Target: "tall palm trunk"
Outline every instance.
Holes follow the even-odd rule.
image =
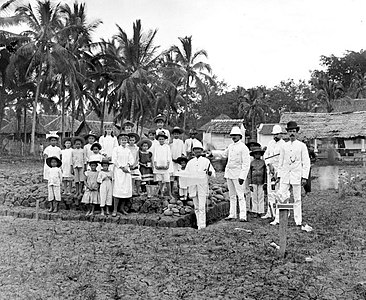
[[[39,66],[39,72],[37,78],[37,85],[35,97],[33,103],[33,117],[32,122],[31,141],[30,154],[35,154],[35,140],[37,116],[37,106],[40,93],[40,89],[42,73],[42,66],[43,62],[42,60]]]
[[[71,135],[73,138],[74,134],[74,130],[75,116],[75,96],[74,89],[71,85],[70,93],[72,105],[72,113],[71,118],[72,116],[71,123]]]
[[[185,102],[185,109],[183,119],[183,127],[184,133],[186,130],[186,126],[188,110],[188,105],[189,95],[188,97],[189,91],[189,76],[188,74],[186,85]]]
[[[27,143],[27,129],[26,131],[27,122],[26,117],[27,119],[27,107],[25,104],[24,109],[24,116],[23,127],[24,125],[23,131],[24,139],[24,143]]]
[[[106,82],[105,90],[105,94],[102,105],[101,119],[101,123],[100,130],[101,136],[103,133],[104,123],[105,111],[106,101],[108,93],[108,86]]]
[[[61,125],[62,139],[66,138],[65,137],[65,77],[63,74],[61,78],[61,83],[60,87],[61,91],[60,90],[61,102]]]
[[[130,113],[130,119],[133,123],[134,118],[135,102],[134,96],[135,97],[134,95],[131,99],[131,106],[130,110],[131,108]]]

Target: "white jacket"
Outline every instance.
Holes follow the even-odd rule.
[[[270,164],[274,167],[275,171],[279,170],[278,169],[279,163],[279,156],[281,149],[285,144],[286,142],[282,139],[276,142],[273,138],[268,144],[267,146],[267,150],[265,152],[263,157],[267,166]],[[270,157],[272,158],[267,158]]]
[[[307,148],[305,144],[297,140],[293,142],[289,141],[285,143],[281,150],[279,160],[279,164],[278,177],[280,177],[280,182],[288,184],[301,184],[301,178],[307,179],[309,175],[310,167],[310,160]]]
[[[227,149],[223,151],[217,150],[212,150],[212,154],[215,156],[220,156],[224,158],[229,158],[226,166],[225,171],[224,177],[230,179],[241,179],[246,180],[249,171],[250,165],[250,157],[248,148],[242,141],[238,141],[238,142],[230,144]]]

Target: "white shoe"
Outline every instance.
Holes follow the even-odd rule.
[[[260,218],[262,219],[267,219],[272,217],[269,215],[265,215]]]
[[[278,225],[280,223],[276,221],[273,221],[269,224],[272,225]]]

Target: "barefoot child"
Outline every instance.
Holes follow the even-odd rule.
[[[72,145],[71,138],[65,138],[63,142],[64,148],[61,152],[62,154],[62,168],[61,166],[62,171],[62,175],[64,186],[64,191],[66,195],[70,195],[71,193],[72,184],[73,180],[72,169],[72,154],[73,150],[71,147]]]
[[[155,122],[157,127],[156,131],[156,135],[160,132],[164,132],[167,137],[166,141],[164,142],[167,144],[169,144],[170,138],[170,134],[169,130],[162,128],[164,127],[167,120],[167,117],[163,114],[159,114],[154,118],[154,122]]]
[[[168,138],[164,132],[159,132],[156,137],[159,143],[154,149],[153,158],[153,172],[155,177],[155,181],[159,182],[159,192],[163,198],[165,186],[167,187],[170,198],[174,199],[171,191],[170,180],[170,175],[173,171],[171,153],[169,145],[165,143]]]
[[[82,199],[82,203],[86,204],[88,208],[88,210],[86,214],[86,216],[90,216],[94,214],[95,206],[96,205],[100,204],[99,192],[98,188],[98,184],[97,180],[99,172],[97,171],[97,167],[99,163],[98,161],[89,161],[89,165],[91,170],[85,172],[86,181],[85,182],[85,191]]]
[[[127,147],[131,152],[133,156],[134,160],[134,163],[130,168],[132,178],[133,196],[137,196],[140,195],[141,191],[141,174],[139,168],[139,148],[136,144],[139,140],[140,138],[138,134],[134,133],[129,133],[128,135],[129,139],[129,143]]]
[[[114,166],[114,171],[113,175],[114,177],[113,192],[114,202],[113,217],[117,216],[117,212],[120,201],[122,201],[122,206],[121,210],[123,214],[127,214],[125,208],[125,204],[126,200],[132,197],[132,180],[130,170],[130,166],[134,165],[134,160],[133,156],[131,152],[127,147],[127,145],[129,138],[127,133],[124,132],[119,134],[117,138],[120,145],[114,149],[112,156],[112,162]]]
[[[188,194],[188,190],[187,179],[186,177],[179,176],[182,171],[184,171],[188,162],[188,158],[186,157],[180,157],[176,160],[180,167],[177,173],[179,182],[179,199],[182,201],[187,201]]]
[[[186,155],[184,144],[183,140],[180,139],[180,135],[184,132],[183,131],[182,129],[178,127],[174,127],[172,131],[173,139],[170,145],[171,152],[172,156],[173,168],[173,175],[171,178],[171,190],[173,191],[174,184],[175,180],[177,182],[177,186],[179,186],[178,178],[178,174],[177,174],[180,168],[180,164],[176,163],[178,158]]]
[[[46,163],[49,167],[48,190],[48,200],[50,204],[49,212],[58,212],[58,207],[61,200],[61,191],[62,173],[60,168],[62,164],[61,160],[57,157],[49,157],[46,159]]]
[[[264,212],[264,192],[266,188],[267,176],[266,166],[265,161],[261,158],[265,151],[262,150],[261,147],[253,147],[250,155],[255,158],[251,161],[248,176],[249,185],[251,193],[252,205],[252,213],[256,214],[259,218]]]
[[[97,181],[99,185],[100,203],[101,210],[101,214],[102,216],[111,214],[110,213],[110,208],[112,205],[112,185],[113,175],[112,171],[109,170],[109,165],[110,167],[111,163],[108,158],[104,158],[101,162],[101,170],[98,175]],[[104,209],[106,205],[106,209],[104,211]]]
[[[150,185],[151,183],[154,179],[152,167],[152,153],[147,150],[152,146],[152,142],[149,140],[145,139],[141,141],[140,141],[139,145],[140,149],[139,154],[139,165],[141,176],[142,181],[141,183],[141,187],[143,192],[146,192],[146,185]]]
[[[57,145],[59,140],[59,137],[55,131],[51,131],[49,135],[47,135],[47,141],[49,141],[50,145],[45,148],[43,154],[45,162],[44,165],[44,175],[43,175],[45,180],[48,180],[49,169],[50,169],[48,165],[46,163],[46,159],[49,157],[56,157],[60,159],[62,155],[61,150]]]
[[[192,145],[192,149],[195,156],[190,160],[188,162],[185,170],[189,176],[189,194],[192,199],[194,203],[194,207],[197,220],[197,225],[198,229],[206,228],[206,204],[208,193],[208,176],[215,176],[215,171],[213,167],[210,162],[210,160],[202,156],[203,148],[201,142],[197,141]]]
[[[74,179],[76,190],[75,198],[81,197],[84,180],[85,179],[84,172],[85,153],[82,147],[83,147],[84,139],[81,137],[75,137],[73,140],[74,148],[72,152],[72,172],[74,176]],[[77,204],[78,206],[78,201]]]

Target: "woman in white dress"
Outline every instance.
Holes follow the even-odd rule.
[[[123,132],[124,133],[119,134],[117,138],[120,145],[114,148],[112,156],[112,162],[114,166],[114,182],[113,186],[114,208],[112,216],[116,216],[120,200],[122,200],[122,205],[121,210],[123,214],[127,214],[125,207],[125,203],[127,199],[132,197],[132,179],[130,170],[130,166],[134,165],[134,160],[133,156],[131,152],[127,147],[128,140],[129,138],[127,133]]]
[[[104,127],[105,132],[104,133],[99,139],[99,143],[102,147],[101,151],[100,153],[111,161],[113,150],[114,148],[118,146],[118,142],[116,137],[114,136],[113,129],[113,125],[111,124],[106,124]]]

